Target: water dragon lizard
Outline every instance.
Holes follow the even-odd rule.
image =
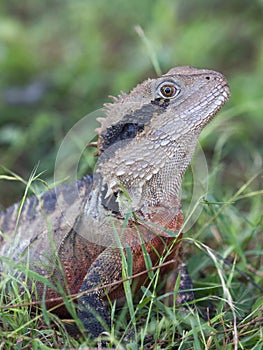
[[[160,257],[166,254],[168,260],[173,258],[173,263],[162,269],[162,274],[176,270],[182,261],[181,233],[177,234],[183,223],[179,194],[182,178],[194,152],[199,134],[227,101],[230,95],[227,81],[222,74],[214,71],[185,66],[173,68],[159,78],[149,79],[138,85],[128,94],[122,93],[110,103],[105,104],[106,118],[99,118],[101,125],[97,130],[98,136],[97,146],[99,155],[96,170],[93,177],[87,176],[77,182],[78,196],[73,195],[70,187],[60,186],[45,193],[40,200],[35,197],[30,198],[25,202],[17,224],[18,203],[0,213],[2,274],[11,273],[6,258],[19,265],[27,264],[28,268],[49,279],[53,286],[44,287],[41,282],[37,282],[37,293],[40,300],[44,292],[48,308],[56,305],[59,294],[58,284],[69,294],[81,293],[78,299],[79,315],[89,335],[96,337],[110,325],[110,317],[108,300],[124,299],[124,291],[122,283],[114,283],[122,280],[122,253],[132,255],[132,273],[137,274],[146,270],[145,253],[149,256],[153,265],[158,264]],[[133,282],[137,291],[147,281],[147,273],[141,275]],[[56,311],[62,315],[67,311],[62,307]],[[57,209],[58,198],[60,205]]]

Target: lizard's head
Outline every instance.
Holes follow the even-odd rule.
[[[167,201],[178,194],[182,176],[190,161],[199,135],[202,130],[229,98],[229,89],[226,79],[219,73],[209,70],[198,69],[191,67],[175,67],[158,79],[149,79],[135,87],[129,94],[122,93],[118,98],[114,98],[114,104],[105,104],[107,119],[100,119],[101,127],[97,130],[99,137],[98,143],[101,154],[97,171],[102,176],[106,189],[106,198],[112,195],[118,196],[125,187],[131,199],[132,208],[141,210],[142,206],[157,205],[162,201]]]
[[[122,93],[116,98],[111,96],[114,103],[109,103],[105,104],[105,111],[107,118],[98,118],[102,125],[97,130],[99,137],[99,149],[102,151],[118,141],[133,138],[144,130],[145,126],[148,125],[160,131],[165,129],[171,132],[174,131],[174,136],[179,136],[178,126],[186,127],[190,131],[191,127],[195,133],[199,133],[218,111],[227,101],[230,95],[229,88],[226,80],[222,74],[211,70],[199,69],[187,66],[173,68],[161,77],[156,79],[149,79],[138,85],[128,94]]]

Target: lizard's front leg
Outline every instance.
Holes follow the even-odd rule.
[[[165,289],[166,293],[170,293],[169,294],[165,301],[169,306],[173,306],[174,304],[174,291],[178,276],[180,273],[180,281],[177,295],[176,296],[176,304],[180,305],[193,301],[195,298],[193,290],[193,285],[190,277],[187,270],[185,263],[181,262],[178,266],[174,266],[174,267],[171,271],[167,279]]]
[[[111,283],[121,280],[122,274],[122,259],[118,249],[109,247],[100,254],[90,267],[84,279],[79,293],[84,293],[78,298],[79,310],[79,316],[84,325],[87,332],[92,338],[99,336],[104,331],[110,329],[110,319],[109,304],[107,300],[108,295],[110,295],[115,290],[116,294],[115,298],[123,295],[122,286],[118,285],[110,286]],[[106,288],[101,288],[104,284]]]

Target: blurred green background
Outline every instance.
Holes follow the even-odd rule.
[[[117,95],[120,90],[127,91],[144,78],[157,76],[152,63],[157,59],[163,73],[175,65],[190,65],[218,70],[224,73],[230,81],[232,97],[220,118],[216,119],[203,135],[201,143],[212,166],[216,149],[223,167],[216,171],[216,191],[236,190],[252,176],[262,169],[263,96],[263,0],[234,0],[230,1],[214,0],[136,0],[132,1],[46,0],[1,0],[0,8],[0,164],[27,179],[33,168],[39,163],[38,171],[45,171],[44,178],[51,179],[57,151],[63,137],[72,126],[86,114],[102,106],[108,95]],[[0,181],[0,206],[5,206],[20,198],[23,190],[23,184]],[[135,26],[140,26],[146,34],[141,38]]]

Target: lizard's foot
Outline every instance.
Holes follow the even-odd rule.
[[[169,306],[172,306],[174,303],[174,289],[179,273],[180,275],[180,280],[179,289],[176,298],[176,304],[181,305],[188,303],[194,300],[195,298],[193,290],[193,285],[190,277],[188,273],[186,265],[182,263],[177,267],[176,271],[172,272],[168,278],[166,284],[166,292],[170,292],[172,293],[168,296],[166,301]]]

